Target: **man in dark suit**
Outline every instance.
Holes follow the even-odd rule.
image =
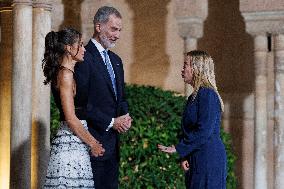
[[[119,151],[119,133],[125,133],[131,126],[131,118],[128,113],[128,105],[125,98],[124,89],[124,76],[123,65],[120,57],[108,49],[114,46],[116,42],[119,38],[122,26],[122,19],[121,15],[115,8],[104,6],[99,8],[94,18],[94,32],[93,37],[85,47],[86,51],[83,63],[78,63],[75,68],[76,89],[77,91],[76,97],[77,99],[76,112],[79,118],[87,120],[90,133],[102,144],[105,149],[104,155],[100,157],[91,157],[91,161],[96,189],[118,189]]]

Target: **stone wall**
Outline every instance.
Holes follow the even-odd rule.
[[[116,46],[113,50],[120,55],[124,63],[125,75],[125,79],[127,83],[132,83],[156,86],[166,89],[177,91],[182,93],[184,88],[184,84],[180,74],[183,62],[183,40],[178,36],[177,27],[174,14],[174,1],[165,0],[143,1],[126,0],[106,1],[85,1],[80,4],[68,3],[64,5],[63,1],[53,0],[52,28],[56,30],[64,26],[71,25],[79,29],[83,32],[83,38],[86,44],[93,33],[93,16],[98,8],[103,5],[110,5],[115,7],[121,12],[123,19],[123,30],[121,34],[121,38]],[[68,13],[68,21],[67,23],[64,11],[66,10],[65,6],[75,6],[67,8],[74,13]],[[76,9],[81,9],[80,20],[76,19],[69,19],[77,15]]]
[[[240,6],[241,10],[246,11],[270,11],[283,10],[284,8],[284,1],[282,0],[241,0],[240,2]]]

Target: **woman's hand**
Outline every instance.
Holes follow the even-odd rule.
[[[181,161],[180,165],[181,163],[181,167],[184,171],[188,171],[189,169],[189,164],[187,160],[185,160]]]
[[[174,145],[170,146],[166,146],[159,144],[158,143],[158,148],[163,152],[171,154],[176,152],[175,146]]]
[[[105,150],[100,143],[96,141],[97,142],[93,142],[91,146],[90,144],[91,152],[92,156],[98,157],[99,156],[103,156],[103,155],[105,151]]]

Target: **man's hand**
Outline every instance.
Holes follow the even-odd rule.
[[[120,134],[121,133],[128,131],[128,130],[131,126],[132,119],[129,115],[129,113],[125,114],[125,115],[115,118],[114,119],[113,129],[117,130]]]

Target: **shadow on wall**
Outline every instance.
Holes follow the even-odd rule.
[[[167,6],[170,0],[158,0],[146,1],[126,0],[130,7],[133,11],[134,15],[133,20],[134,26],[133,45],[134,60],[130,68],[130,83],[149,85],[163,87],[169,70],[169,59],[166,53],[166,20],[168,12],[167,11]]]
[[[198,41],[198,47],[209,52],[213,58],[216,64],[216,78],[219,89],[222,94],[224,102],[229,105],[229,109],[225,110],[229,112],[228,117],[222,119],[227,121],[232,138],[234,151],[238,158],[236,164],[236,174],[238,178],[238,188],[253,188],[253,180],[250,176],[245,179],[245,175],[251,175],[253,168],[253,124],[253,117],[248,118],[244,113],[244,100],[253,94],[255,76],[254,69],[253,46],[253,39],[250,35],[246,33],[244,20],[239,9],[239,1],[230,0],[230,2],[219,0],[208,1],[208,17],[204,24],[204,36]],[[253,116],[253,110],[249,113]],[[249,119],[250,120],[245,122],[245,119]]]
[[[71,27],[81,32],[81,25],[82,27],[81,18],[81,5],[84,0],[62,0],[62,4],[64,5],[64,18],[63,22],[60,26],[59,29],[63,29],[65,27]]]
[[[34,136],[36,136],[34,143],[32,144],[35,149],[31,150],[31,140],[24,141],[19,147],[11,152],[11,156],[10,183],[10,188],[30,188],[34,184],[34,188],[41,188],[44,183],[48,165],[50,152],[47,145],[50,141],[48,136],[46,130],[49,125],[46,124],[40,121],[36,121],[33,123],[33,127],[36,127],[36,132],[33,133]],[[37,171],[32,175],[30,171],[31,169],[31,155],[36,161],[32,171]],[[30,181],[34,182],[36,183],[32,183]]]
[[[31,168],[30,161],[31,152],[30,145],[31,147],[31,142],[32,141],[28,140],[22,143],[18,148],[11,151],[11,155],[10,174],[10,188],[30,188],[30,178],[31,180],[30,173],[30,166]]]
[[[37,182],[35,188],[40,188],[44,185],[45,181],[50,154],[49,146],[50,138],[49,134],[47,134],[47,130],[49,130],[50,125],[48,124],[47,126],[46,122],[39,120],[35,121],[34,121],[33,125],[35,132],[35,136],[37,136],[36,141],[35,148],[33,152],[36,154],[33,154],[33,155],[36,161],[35,163],[37,168],[35,173],[37,177],[36,182]]]

